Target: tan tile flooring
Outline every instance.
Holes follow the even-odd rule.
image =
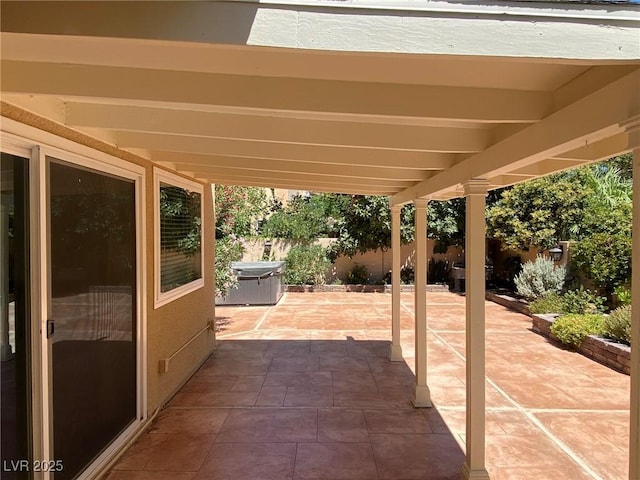
[[[464,298],[453,293],[429,293],[428,298],[428,345],[430,386],[435,409],[413,409],[409,402],[413,379],[413,294],[402,293],[402,343],[406,362],[390,363],[387,359],[391,318],[391,295],[370,293],[287,293],[276,307],[217,307],[219,348],[164,409],[148,432],[126,453],[107,479],[111,480],[310,479],[460,479],[465,436]],[[493,480],[626,479],[628,466],[629,377],[553,345],[531,331],[529,318],[487,301],[487,466]]]

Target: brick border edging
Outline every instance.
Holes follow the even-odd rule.
[[[285,292],[294,292],[298,293],[313,292],[349,292],[372,293],[387,293],[391,292],[391,285],[284,285],[283,287]],[[432,284],[427,286],[427,291],[432,292],[448,292],[450,288],[446,285]],[[414,285],[401,285],[400,292],[414,292]]]
[[[630,361],[631,347],[594,335],[589,335],[577,350],[581,354],[617,371],[630,375]],[[552,324],[558,316],[554,314],[532,314],[532,331],[548,338],[556,342],[561,343],[559,339],[551,333],[550,329]]]
[[[506,307],[511,309],[515,311],[526,315],[531,316],[531,313],[528,305],[525,301],[514,298],[508,295],[500,294],[490,291],[486,291],[486,299],[498,304]]]

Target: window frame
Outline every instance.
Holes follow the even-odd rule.
[[[153,168],[154,190],[154,220],[155,224],[154,233],[154,308],[156,309],[173,301],[197,290],[204,286],[204,225],[205,221],[204,216],[204,185],[195,181],[190,180],[154,166]],[[173,187],[177,187],[201,195],[200,208],[201,230],[200,234],[201,242],[201,249],[200,256],[201,266],[200,277],[188,283],[175,288],[166,292],[161,292],[161,232],[160,209],[160,189],[162,183],[167,184]]]

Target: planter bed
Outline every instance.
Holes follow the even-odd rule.
[[[582,354],[600,363],[613,369],[628,375],[630,374],[630,359],[631,349],[629,346],[622,344],[594,335],[589,335],[584,341],[577,351]],[[558,315],[554,314],[531,314],[532,322],[532,330],[537,333],[560,343],[560,340],[551,333],[550,328]]]
[[[496,292],[490,291],[486,291],[486,299],[515,311],[526,315],[531,316],[530,310],[527,302],[510,296],[506,294],[500,294]]]
[[[286,292],[353,292],[376,293],[387,293],[391,292],[391,285],[286,285],[284,287]],[[427,292],[448,292],[449,290],[448,285],[431,284],[427,286]],[[414,285],[401,285],[400,290],[403,292],[414,292]]]

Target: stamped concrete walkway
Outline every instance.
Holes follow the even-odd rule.
[[[387,359],[391,320],[390,295],[370,293],[287,293],[276,307],[217,307],[219,348],[161,413],[150,430],[126,453],[107,479],[111,480],[302,479],[458,479],[463,461],[465,420],[464,298],[452,293],[428,293],[429,351],[429,377],[435,409],[413,409],[409,402],[412,387],[413,349],[413,294],[402,293],[402,341],[407,363],[390,363]],[[629,377],[553,345],[530,331],[530,319],[487,301],[487,466],[493,480],[627,479]]]

